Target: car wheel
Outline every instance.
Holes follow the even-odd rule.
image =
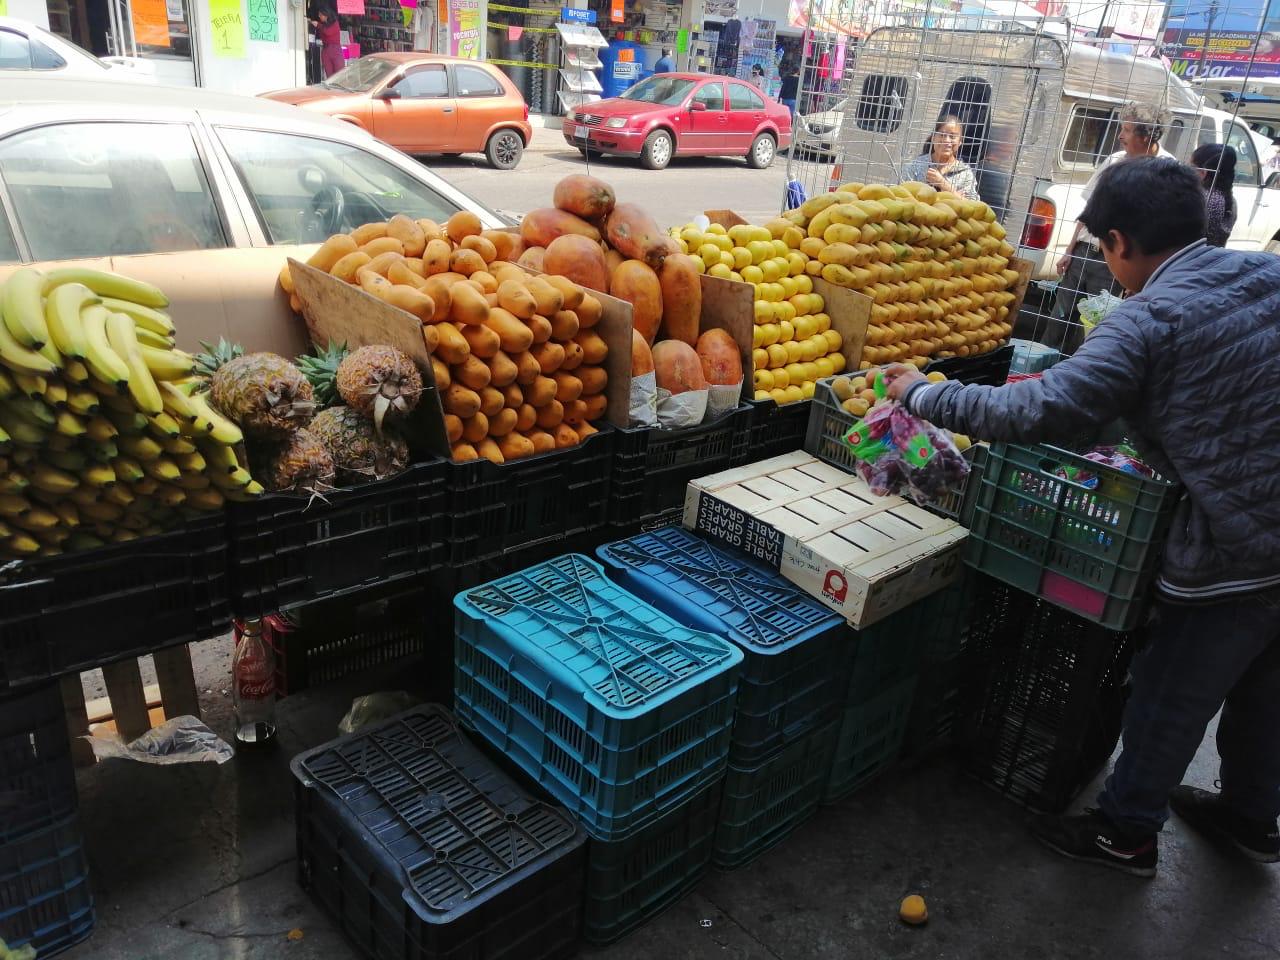
[[[766,169],[773,163],[776,151],[776,145],[771,135],[767,134],[760,134],[754,139],[747,157],[748,166],[754,169]]]
[[[489,166],[499,170],[509,170],[515,168],[520,161],[524,147],[522,139],[518,133],[509,129],[504,129],[496,132],[489,138],[485,151]]]
[[[668,166],[674,152],[674,142],[670,134],[662,130],[657,130],[650,134],[644,144],[641,155],[642,165],[648,169],[655,170],[662,170]]]

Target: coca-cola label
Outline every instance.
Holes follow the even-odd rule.
[[[257,700],[273,698],[276,687],[274,670],[271,664],[263,657],[250,655],[241,659],[236,666],[236,681],[239,697],[243,700]]]

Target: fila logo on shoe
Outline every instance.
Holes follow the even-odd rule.
[[[1111,839],[1103,835],[1099,834],[1095,839],[1096,844],[1099,848],[1113,857],[1123,860],[1131,860],[1145,852],[1151,843],[1144,844],[1139,848],[1130,852],[1118,851],[1114,849]]]

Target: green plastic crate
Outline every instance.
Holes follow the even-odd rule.
[[[731,764],[725,778],[719,825],[715,835],[713,862],[718,868],[729,869],[743,866],[782,840],[815,812],[819,805],[830,769],[840,723],[836,719],[787,746],[773,758],[752,769],[738,769]]]
[[[831,766],[822,799],[823,804],[839,800],[870,781],[890,767],[898,757],[906,730],[916,685],[916,678],[912,676],[859,705],[847,707],[844,712]]]
[[[966,546],[966,562],[977,570],[1115,631],[1135,628],[1142,614],[1149,585],[1161,561],[1163,544],[1182,488],[1163,480],[1134,475],[1097,463],[1070,451],[1046,445],[993,444],[969,482],[970,498],[965,506],[970,534]],[[1095,489],[1056,475],[1063,466],[1092,472],[1099,480]]]

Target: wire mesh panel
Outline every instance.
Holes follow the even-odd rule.
[[[1255,0],[1190,0],[1173,18],[1160,0],[1094,4],[1079,0],[1041,0],[1033,5],[1011,0],[869,0],[810,0],[792,23],[807,30],[785,208],[846,183],[895,183],[916,178],[981,199],[994,209],[1019,257],[1032,264],[1032,281],[1014,335],[1073,353],[1096,315],[1088,301],[1083,319],[1080,303],[1105,291],[1121,296],[1096,242],[1077,223],[1097,171],[1128,156],[1161,153],[1186,161],[1203,144],[1223,143],[1236,152],[1229,247],[1280,252],[1280,203],[1268,202],[1268,180],[1280,167],[1272,137],[1280,134],[1280,90],[1275,97],[1275,121],[1267,121],[1266,84],[1250,78],[1280,73],[1280,40],[1265,32],[1266,13]],[[1247,114],[1251,98],[1256,115],[1251,132]],[[1239,27],[1254,22],[1255,42]],[[1182,75],[1208,77],[1191,84]]]

